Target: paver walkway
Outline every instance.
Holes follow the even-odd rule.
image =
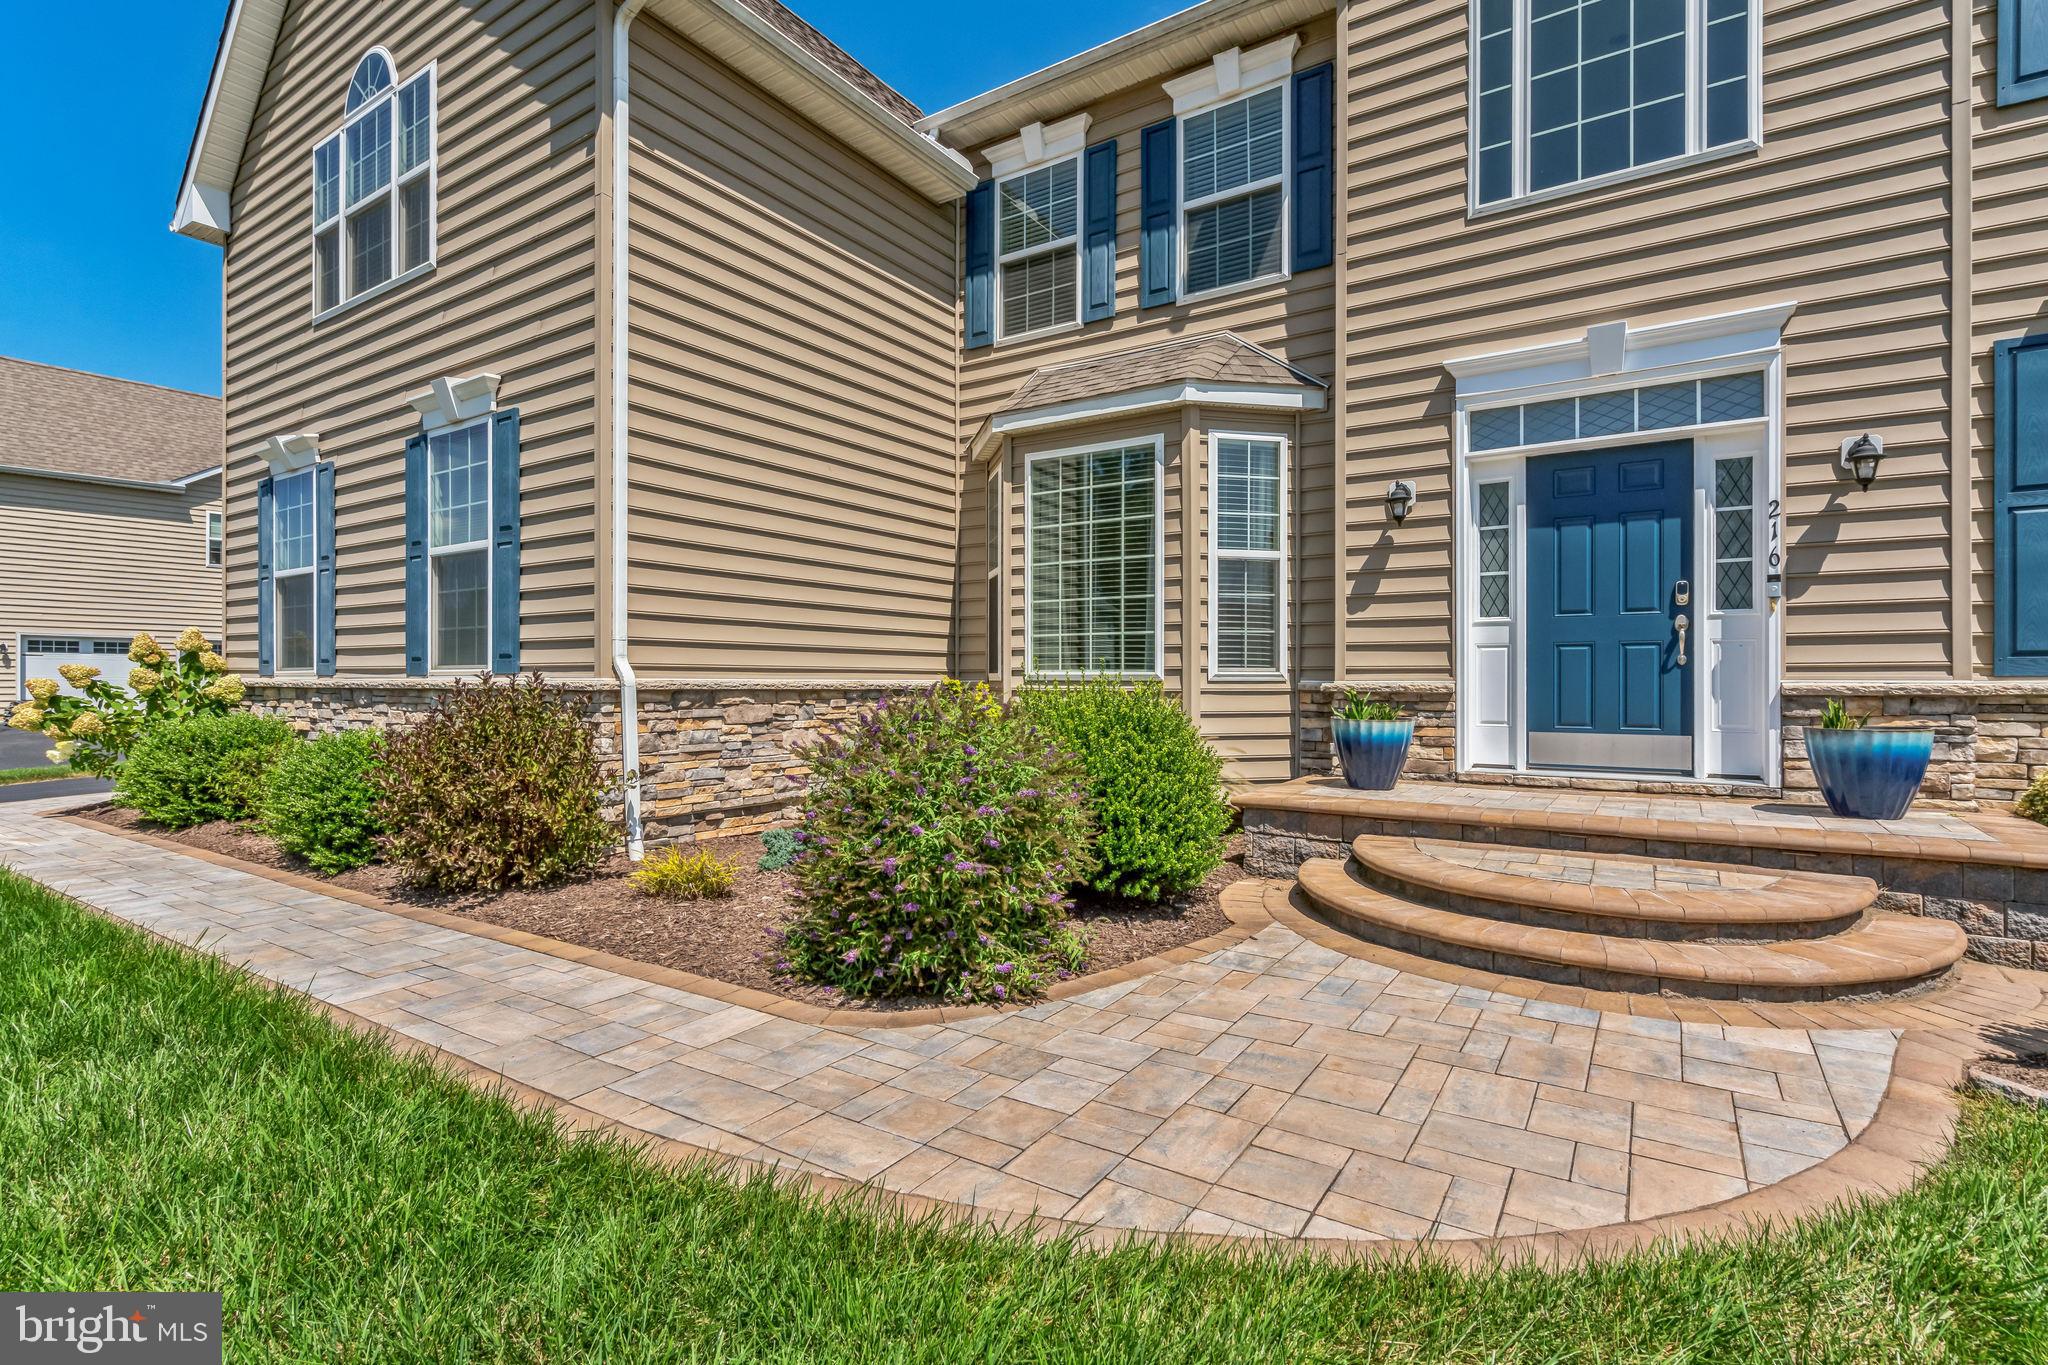
[[[863,1029],[806,1024],[456,930],[434,926],[74,824],[41,818],[27,805],[0,809],[0,862],[116,916],[631,1127],[706,1149],[986,1210],[1028,1212],[1114,1228],[1338,1239],[1469,1238],[1590,1227],[1699,1207],[1778,1181],[1839,1151],[1870,1122],[1887,1087],[1898,1030],[1738,1027],[1608,1013],[1411,974],[1316,943],[1278,922],[1225,951],[1069,1000],[949,1025]]]

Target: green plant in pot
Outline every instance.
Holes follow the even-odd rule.
[[[1821,711],[1817,724],[1806,726],[1805,734],[1809,758],[1820,792],[1832,813],[1847,818],[1894,820],[1904,815],[1918,790],[1931,758],[1933,731],[1924,728],[1866,727],[1862,717],[1851,715],[1839,699],[1830,699]]]
[[[1332,707],[1332,733],[1347,786],[1362,790],[1389,790],[1395,786],[1404,767],[1413,736],[1413,720],[1403,717],[1396,704],[1374,700],[1369,693],[1346,689]]]

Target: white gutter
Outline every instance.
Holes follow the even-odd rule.
[[[629,169],[629,118],[630,26],[647,0],[621,0],[612,19],[611,339],[610,505],[610,637],[613,645],[612,668],[618,680],[625,826],[629,859],[640,861],[645,854],[637,710],[637,679],[629,661],[628,556],[627,520],[629,509],[628,425]]]
[[[154,492],[183,493],[194,483],[221,474],[221,465],[182,478],[167,480],[144,480],[108,475],[56,470],[33,466],[0,465],[0,474],[76,482]]]

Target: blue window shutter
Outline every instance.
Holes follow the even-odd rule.
[[[994,337],[995,249],[995,198],[993,181],[983,181],[965,197],[964,222],[964,294],[965,298],[964,349],[975,349],[991,345]]]
[[[1996,441],[1995,452],[1995,672],[2000,675],[2048,676],[2048,334],[1999,342],[1994,352]]]
[[[1117,193],[1117,143],[1112,139],[1089,148],[1085,155],[1084,195],[1086,218],[1084,246],[1083,322],[1092,322],[1114,316],[1115,308]]]
[[[1173,303],[1177,297],[1178,254],[1177,235],[1178,202],[1177,122],[1170,118],[1145,128],[1141,135],[1141,308]]]
[[[1327,63],[1296,73],[1292,80],[1293,152],[1291,208],[1292,220],[1292,271],[1300,272],[1333,264],[1335,231],[1333,63]]]
[[[428,591],[427,438],[423,432],[408,438],[405,453],[406,558],[405,609],[406,673],[412,676],[425,676],[428,672]]]
[[[491,501],[493,530],[491,554],[491,664],[494,674],[517,674],[520,670],[520,463],[519,412],[515,409],[496,411],[491,420]]]
[[[1997,103],[2003,105],[2048,96],[2048,0],[1999,0],[1997,59],[1998,72]]]
[[[315,564],[315,619],[314,626],[317,676],[333,676],[336,671],[336,567],[334,509],[335,470],[332,462],[322,460],[314,468]]]
[[[257,672],[259,676],[272,676],[275,672],[273,566],[273,516],[274,480],[266,476],[257,486],[257,595]]]

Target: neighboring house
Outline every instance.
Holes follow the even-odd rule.
[[[134,634],[151,631],[166,640],[195,625],[218,640],[222,626],[221,403],[220,399],[0,356],[0,696],[18,700],[29,677],[56,678],[59,665],[75,662],[97,665],[119,683],[131,668],[126,658]]]
[[[539,669],[584,687],[660,833],[758,823],[802,783],[799,736],[884,690],[951,674],[1002,680],[1099,671],[1164,679],[1245,779],[1327,769],[1330,693],[1364,685],[1423,713],[1416,775],[1712,790],[1811,786],[1794,720],[1838,692],[1941,720],[1945,741],[1928,792],[1958,802],[2011,791],[2047,764],[2048,400],[2048,235],[2035,225],[2048,158],[2048,0],[1813,5],[1782,0],[1432,0],[1401,6],[1290,0],[1213,0],[929,116],[773,0],[516,0],[489,6],[238,0],[226,26],[174,226],[225,248],[229,650],[263,702],[321,724],[404,715],[463,673]]]

